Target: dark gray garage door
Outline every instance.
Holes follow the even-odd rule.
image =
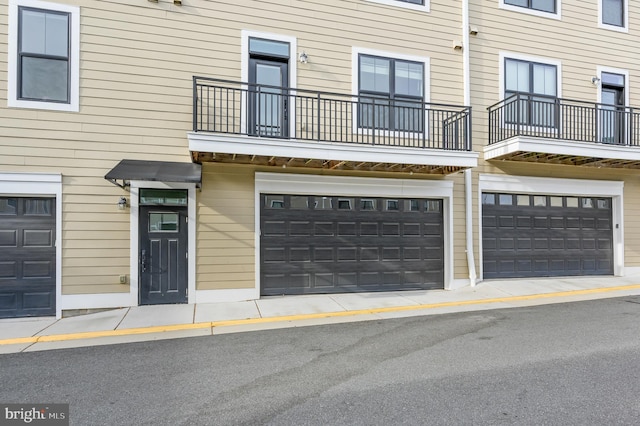
[[[550,276],[613,275],[612,199],[608,198],[483,193],[482,198],[483,265],[485,278],[540,277]]]
[[[443,223],[442,200],[282,195],[263,195],[261,197],[261,282],[263,295],[299,294],[427,289],[443,288],[444,276]]]
[[[50,198],[32,198],[0,197],[0,318],[51,315],[55,315],[55,296],[56,292],[55,279],[56,274],[55,225],[55,200]]]

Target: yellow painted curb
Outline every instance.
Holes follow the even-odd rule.
[[[640,289],[640,284],[631,285],[550,293],[482,299],[402,306],[365,309],[357,310],[295,315],[275,317],[242,319],[198,323],[111,330],[54,335],[48,335],[25,337],[0,340],[0,345],[31,344],[43,342],[68,341],[73,340],[144,334],[161,333],[174,331],[202,329],[231,326],[269,323],[352,316],[431,309],[449,307],[499,303],[550,298],[557,298],[593,294],[607,293],[625,290]]]

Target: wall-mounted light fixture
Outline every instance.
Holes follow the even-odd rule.
[[[477,26],[469,26],[469,31],[470,35],[477,35],[479,31]]]
[[[300,52],[298,59],[300,63],[305,63],[305,65],[308,61],[308,56],[304,50],[301,54]]]
[[[599,77],[595,76],[591,78],[591,83],[596,86],[599,85],[599,84],[601,80]]]
[[[182,0],[173,0],[173,3],[176,5],[182,5]]]
[[[125,210],[127,206],[127,200],[123,195],[119,200],[117,204],[119,210]]]
[[[458,50],[462,50],[463,46],[463,42],[460,40],[454,40],[453,39],[452,44],[453,49]]]

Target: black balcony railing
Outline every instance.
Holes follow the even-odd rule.
[[[640,113],[629,107],[571,100],[546,96],[517,93],[489,107],[489,145],[517,136],[526,136],[586,142],[633,146],[640,146]]]
[[[421,102],[413,100],[371,97],[252,84],[211,78],[193,77],[193,131],[310,141],[317,141],[467,151],[471,151],[471,109],[467,107]]]

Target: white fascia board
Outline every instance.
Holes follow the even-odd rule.
[[[640,161],[640,148],[620,145],[613,145],[590,142],[582,142],[567,140],[536,138],[518,136],[494,144],[485,146],[484,149],[484,159],[488,160],[519,151],[563,155],[591,157],[609,159],[615,159],[635,161]]]
[[[280,173],[256,172],[255,177],[256,192],[278,191],[290,194],[313,195],[355,196],[388,197],[421,197],[448,198],[452,197],[453,182],[446,180],[416,180],[380,178],[372,178],[336,176],[324,176]]]
[[[391,146],[381,146],[350,143],[337,143],[297,140],[290,140],[224,135],[206,135],[191,131],[188,135],[189,151],[250,155],[317,159],[321,160],[328,159],[347,161],[389,163],[444,166],[477,167],[478,153],[471,151],[453,151]]]
[[[584,196],[595,196],[618,197],[623,195],[624,181],[611,181],[538,177],[486,174],[479,174],[479,192],[486,191],[513,192],[519,192],[529,194],[561,195]]]

